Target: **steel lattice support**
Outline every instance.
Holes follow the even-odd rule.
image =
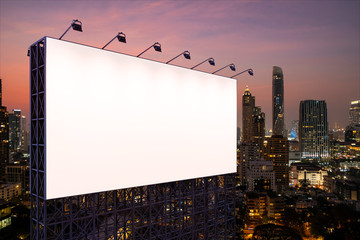
[[[41,39],[30,47],[30,76],[31,106],[31,159],[30,163],[31,215],[31,239],[47,239],[107,239],[111,240],[120,239],[153,240],[189,239],[193,240],[198,239],[235,239],[235,174],[208,177],[118,190],[46,200],[46,184],[45,133],[46,129],[45,122],[46,115],[45,106],[45,47],[45,39]]]

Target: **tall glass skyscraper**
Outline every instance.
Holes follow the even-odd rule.
[[[315,159],[317,160],[329,158],[328,133],[327,110],[326,101],[312,100],[306,100],[300,102],[299,115],[299,133],[300,145],[301,157],[307,159]]]
[[[276,66],[273,66],[272,81],[272,97],[273,105],[272,103],[273,109],[273,135],[281,135],[286,136],[284,132],[284,90],[283,77],[283,73],[281,68]]]

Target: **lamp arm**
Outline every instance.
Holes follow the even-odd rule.
[[[212,74],[216,74],[215,73],[220,71],[225,68],[231,65],[232,64],[229,64],[227,65],[222,68],[221,68],[218,70],[212,73]]]
[[[198,66],[204,63],[210,59],[211,58],[209,58],[205,60],[191,68],[189,69],[193,69]]]
[[[64,33],[60,36],[59,40],[61,40],[64,35],[68,32],[71,27],[73,23],[71,23],[71,24]]]
[[[154,44],[152,45],[138,55],[136,56],[139,57],[140,56],[147,51],[152,47],[154,46]]]
[[[103,47],[101,48],[103,49],[107,46],[114,40],[115,40],[115,38],[119,35],[117,35],[112,39]]]
[[[167,62],[165,63],[167,64],[174,60],[186,52],[182,52],[184,53],[181,53]]]
[[[252,69],[250,68],[248,69],[247,69],[239,73],[238,73],[231,77],[232,78],[233,78],[243,73],[247,72],[251,70],[252,72]]]

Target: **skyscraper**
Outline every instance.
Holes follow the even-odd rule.
[[[255,97],[251,95],[251,94],[247,85],[244,93],[242,101],[243,105],[243,116],[242,114],[243,122],[243,128],[242,126],[243,132],[243,142],[251,142],[252,140],[252,118],[255,105]]]
[[[360,100],[356,100],[358,101],[352,101],[351,104],[349,111],[349,116],[350,124],[360,124]]]
[[[237,172],[239,177],[239,181],[241,185],[245,185],[246,183],[246,170],[248,166],[248,163],[252,161],[256,161],[260,160],[260,155],[259,146],[255,143],[243,142],[239,147],[239,156],[238,161]]]
[[[260,156],[263,157],[264,146],[265,132],[265,113],[263,112],[261,112],[261,107],[258,106],[254,108],[254,111],[252,119],[252,141],[258,144],[260,152]]]
[[[273,167],[275,174],[275,183],[276,191],[279,192],[289,187],[289,173],[288,169],[289,153],[289,147],[287,137],[283,137],[282,135],[274,135],[271,137],[266,139],[266,147],[264,152],[264,156],[265,160],[273,162]]]
[[[272,96],[273,128],[273,135],[284,135],[284,90],[283,77],[283,73],[281,68],[276,66],[273,66],[272,83]]]
[[[13,113],[9,113],[9,147],[11,152],[16,152],[20,151],[21,139],[21,110],[17,109],[13,109]]]
[[[307,159],[316,159],[318,160],[330,157],[329,156],[328,135],[327,109],[326,101],[310,100],[300,101],[299,118],[299,135],[300,145],[301,157]]]
[[[5,180],[5,166],[8,161],[9,151],[9,141],[8,143],[9,135],[8,114],[6,106],[2,106],[2,81],[0,78],[0,182]]]

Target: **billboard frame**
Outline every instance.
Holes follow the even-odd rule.
[[[46,95],[45,87],[46,83],[46,42],[44,37],[30,46],[30,151],[30,217],[30,239],[135,239],[235,239],[235,174],[220,175],[166,183],[75,196],[46,200],[46,103],[45,99]]]

